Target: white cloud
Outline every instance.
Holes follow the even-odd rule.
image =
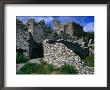
[[[85,32],[89,32],[94,31],[94,23],[92,22],[90,23],[89,23],[84,26],[84,30]]]

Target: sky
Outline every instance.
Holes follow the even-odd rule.
[[[56,19],[59,21],[60,21],[61,25],[62,24],[70,22],[74,22],[73,21],[81,25],[82,27],[83,25],[83,30],[86,32],[92,32],[93,31],[94,33],[94,16],[17,16],[16,18],[20,20],[24,23],[25,23],[30,19],[35,19],[36,22],[39,22],[41,20],[45,20],[45,22],[47,25],[51,25],[52,28],[53,26],[53,20]]]

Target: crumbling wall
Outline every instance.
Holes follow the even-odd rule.
[[[84,64],[84,62],[82,62],[81,58],[77,55],[71,50],[67,48],[64,44],[55,42],[56,43],[51,44],[53,43],[49,44],[47,38],[46,41],[45,39],[43,43],[44,53],[44,60],[50,64],[52,64],[57,67],[61,67],[62,65],[67,64],[74,66],[77,70],[79,74],[93,74],[94,73],[94,69],[89,67],[85,67]]]

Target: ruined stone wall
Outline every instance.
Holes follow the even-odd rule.
[[[85,67],[84,64],[84,62],[82,62],[80,57],[73,52],[72,50],[68,49],[65,45],[61,43],[57,43],[57,42],[53,44],[50,44],[46,42],[49,40],[45,39],[47,40],[44,40],[43,44],[44,52],[44,60],[50,64],[52,64],[57,67],[61,67],[62,65],[67,64],[74,66],[77,70],[79,74],[93,74],[94,73],[94,69],[89,67]]]
[[[55,31],[59,31],[60,29],[61,24],[60,23],[58,20],[53,20],[53,23],[54,27],[53,28]]]
[[[70,23],[65,24],[65,30],[64,30],[66,34],[71,35],[69,36],[73,36],[73,32],[74,28],[73,29],[73,25],[70,21]]]
[[[67,34],[71,36],[73,35],[73,31],[74,27],[73,29],[73,23],[72,22],[64,24],[60,24],[60,22],[56,20],[54,20],[53,23],[54,24],[53,29],[58,33],[61,31],[63,31]]]

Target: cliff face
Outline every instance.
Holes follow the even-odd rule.
[[[46,26],[44,20],[43,20],[39,22],[35,22],[34,19],[29,19],[26,24],[26,25],[28,28],[28,32],[30,32],[31,33],[33,38],[35,41],[35,42],[42,43],[43,41],[44,29],[45,31]]]
[[[27,52],[29,52],[29,41],[28,43],[29,39],[29,33],[24,31],[25,30],[19,29],[17,29],[16,32],[16,48],[18,49],[22,49]]]
[[[27,21],[26,25],[28,29],[27,31],[23,30],[21,27],[17,26],[16,29],[16,49],[22,49],[24,53],[25,52],[26,52],[30,58],[39,58],[43,57],[43,45],[42,47],[43,39],[43,32],[45,28],[45,24],[44,21],[42,21],[38,23],[37,23],[32,19],[31,19]]]

